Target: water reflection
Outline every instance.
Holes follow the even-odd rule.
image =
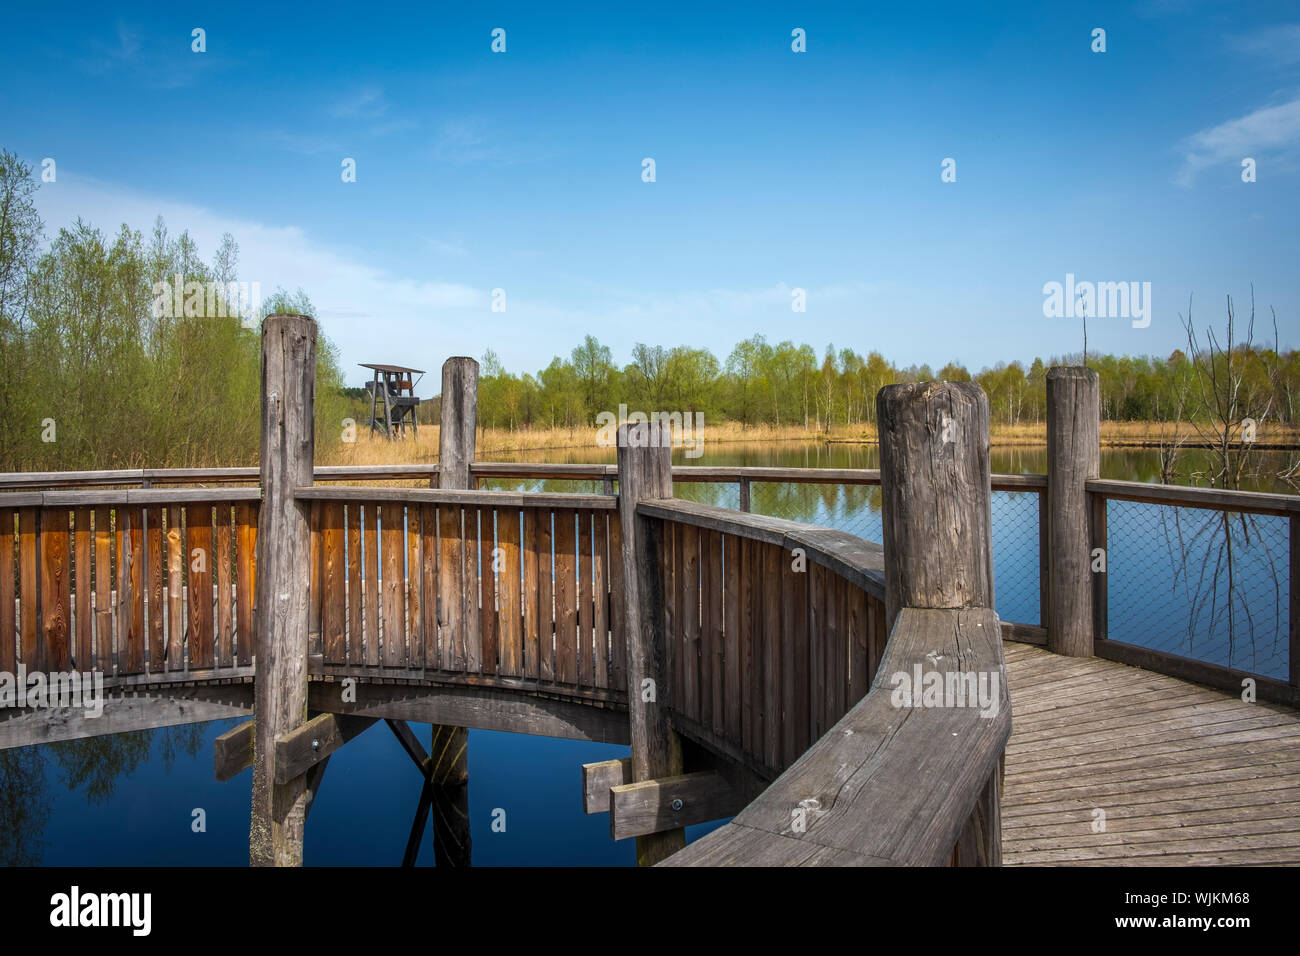
[[[0,751],[0,865],[27,866],[41,863],[45,850],[44,835],[56,800],[55,785],[84,795],[87,804],[105,804],[113,795],[119,781],[151,763],[150,756],[157,744],[157,759],[163,771],[170,771],[177,758],[195,758],[203,738],[203,725],[189,725],[124,733],[10,749]]]

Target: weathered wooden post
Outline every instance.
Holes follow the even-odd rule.
[[[668,721],[667,640],[660,561],[663,547],[661,525],[636,515],[638,501],[672,498],[671,433],[668,422],[653,422],[619,426],[617,448],[620,524],[622,529],[623,593],[627,645],[626,668],[632,771],[632,781],[636,783],[683,773],[681,742]],[[636,838],[637,865],[650,867],[685,846],[685,830],[679,828]]]
[[[313,483],[314,441],[314,386],[317,328],[313,319],[300,315],[268,315],[262,326],[262,424],[260,474],[262,497],[258,520],[254,634],[255,682],[254,772],[250,832],[250,864],[292,866],[302,864],[304,823],[311,796],[305,774],[280,785],[274,782],[275,739],[304,723],[307,715],[310,569],[309,504],[295,499],[295,488]]]
[[[463,867],[471,865],[471,848],[468,791],[468,730],[463,727],[434,724],[432,728],[429,775],[433,800],[433,832],[436,862],[438,866]],[[442,366],[439,468],[438,485],[444,489],[473,489],[471,470],[475,449],[479,363],[471,357],[451,357]],[[468,545],[477,534],[467,526],[464,532]],[[479,593],[480,588],[470,587],[469,594]],[[489,530],[485,532],[490,547],[491,534]]]
[[[887,627],[891,629],[901,607],[933,608],[994,607],[990,501],[989,416],[986,396],[976,383],[928,383],[886,386],[877,395],[881,467],[883,540],[885,561]]]
[[[1099,378],[1095,370],[1081,367],[1052,367],[1046,376],[1048,478],[1047,507],[1049,511],[1048,545],[1049,603],[1047,618],[1047,646],[1053,652],[1070,656],[1091,656],[1094,651],[1093,614],[1093,581],[1089,505],[1086,480],[1099,477]]]
[[[877,394],[877,419],[879,424],[887,619],[890,630],[901,608],[994,607],[988,402],[985,393],[974,383],[928,383],[888,385]],[[1001,770],[990,777],[956,845],[956,862],[962,866],[1001,865],[1000,796]]]

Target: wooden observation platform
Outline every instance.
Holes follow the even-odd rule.
[[[424,374],[423,370],[394,365],[360,363],[362,367],[373,370],[373,379],[364,385],[372,400],[370,423],[370,432],[382,431],[386,438],[405,437],[407,425],[413,429],[413,433],[418,435],[418,418],[417,413],[420,399],[414,395],[414,388]]]
[[[101,671],[108,698],[98,719],[69,708],[0,707],[0,749],[256,713],[217,740],[213,762],[220,780],[253,766],[250,862],[300,865],[306,818],[332,753],[381,720],[396,734],[424,782],[405,859],[412,860],[433,805],[436,845],[468,861],[465,732],[475,728],[629,745],[628,758],[574,768],[574,792],[588,813],[608,814],[613,839],[635,839],[641,865],[899,865],[1300,863],[1300,630],[1300,497],[1105,481],[1096,476],[1097,377],[1085,369],[1048,372],[1049,476],[989,474],[987,398],[974,382],[890,386],[879,393],[881,470],[673,467],[665,422],[623,426],[616,466],[474,462],[478,363],[453,357],[443,367],[439,464],[313,467],[314,321],[277,314],[263,323],[264,421],[261,467],[0,475],[0,670]],[[1089,554],[1107,545],[1106,500],[1270,516],[1290,527],[1289,675],[1250,674],[1107,637],[1106,576],[1090,570]],[[1042,609],[1039,623],[1000,621],[993,609],[992,492],[1038,496]],[[883,541],[748,512],[752,481],[881,486]],[[989,687],[981,703],[898,699],[899,675],[934,675],[940,688]],[[601,493],[479,491],[479,480],[504,478],[593,480]],[[676,498],[675,482],[738,483],[739,511]],[[686,826],[730,817],[723,826],[687,845]],[[407,722],[434,726],[427,752]]]

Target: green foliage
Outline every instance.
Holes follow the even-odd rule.
[[[124,225],[110,238],[82,220],[59,231],[42,253],[42,227],[33,202],[36,185],[29,168],[10,153],[0,152],[0,409],[6,427],[0,431],[0,466],[9,471],[158,466],[255,464],[260,440],[260,340],[255,318],[224,284],[235,282],[239,249],[232,236],[224,236],[211,264],[204,263],[188,232],[172,238],[160,217],[148,238]],[[318,444],[338,441],[347,408],[336,347],[322,334],[318,343],[317,394]],[[267,309],[311,313],[311,303],[300,289],[293,296],[279,290],[268,300]]]

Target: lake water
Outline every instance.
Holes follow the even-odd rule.
[[[0,861],[10,865],[247,865],[251,769],[222,784],[213,778],[212,740],[239,722],[226,720],[191,726],[0,751]],[[1226,528],[1218,513],[1116,502],[1109,507],[1110,637],[1285,678],[1287,593],[1287,531],[1284,519],[1235,517]],[[580,764],[628,755],[625,747],[471,730],[469,749],[469,797],[474,865],[632,865],[633,841],[611,841],[606,814],[586,816],[581,807]],[[309,819],[304,852],[307,865],[395,865],[400,864],[422,786],[417,770],[382,722],[334,754]],[[995,585],[998,610],[1004,620],[1038,623],[1037,500],[1035,494],[994,494]],[[752,487],[753,511],[839,528],[879,541],[879,488],[759,483]],[[707,445],[702,458],[673,457],[680,464],[877,468],[876,446],[781,443]],[[1103,450],[1102,477],[1144,481],[1158,479],[1158,459],[1152,450]],[[993,449],[992,469],[1001,473],[1043,473],[1045,448]],[[735,485],[678,483],[680,496],[736,508],[739,494]],[[536,461],[613,462],[612,449],[569,449],[502,456]],[[491,486],[592,491],[586,482],[498,482]],[[426,828],[418,865],[434,864],[432,826]],[[1282,470],[1284,454],[1261,455],[1266,472]],[[1271,480],[1262,480],[1255,490],[1294,491]],[[194,810],[204,810],[206,832],[194,832]],[[505,811],[505,832],[491,828],[497,810]],[[720,824],[690,828],[691,840]],[[414,727],[427,746],[429,728]],[[1197,452],[1184,459],[1195,469]]]

